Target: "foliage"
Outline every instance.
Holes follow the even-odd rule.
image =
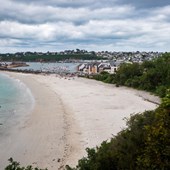
[[[166,97],[162,98],[162,103],[159,108],[155,110],[155,113],[153,118],[152,123],[145,126],[146,133],[145,142],[145,146],[141,155],[139,156],[138,161],[138,166],[140,166],[146,169],[169,169],[170,167],[170,92],[168,89],[167,92]]]
[[[26,167],[20,167],[20,163],[15,161],[11,158],[9,160],[10,164],[4,169],[7,170],[46,170],[48,169],[43,169],[37,168],[39,167],[34,168],[30,165]]]
[[[66,169],[69,170],[131,170],[166,170],[170,169],[170,90],[167,90],[167,94],[165,98],[162,99],[162,103],[156,110],[152,111],[145,111],[144,113],[140,114],[133,115],[127,122],[127,128],[123,130],[114,137],[109,141],[104,141],[100,147],[93,148],[91,149],[87,148],[87,156],[79,160],[78,165],[74,168],[67,166]]]
[[[162,100],[162,102],[161,107],[165,108],[169,110],[170,110],[170,89],[167,89],[166,95]]]
[[[19,61],[30,62],[34,62],[39,61],[48,62],[63,61],[71,59],[76,60],[76,59],[79,60],[92,60],[96,59],[97,60],[102,58],[100,57],[99,57],[94,54],[54,54],[56,55],[48,54],[44,54],[40,55],[32,53],[33,54],[26,55],[20,54],[20,55],[16,57],[14,54],[10,54],[6,55],[5,54],[1,55],[1,61]]]

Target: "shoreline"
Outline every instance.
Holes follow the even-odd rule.
[[[59,168],[61,165],[61,161],[60,161],[64,154],[64,148],[66,142],[64,136],[65,135],[64,122],[63,113],[64,115],[64,109],[59,98],[52,90],[45,86],[43,86],[32,78],[32,76],[30,75],[11,73],[6,72],[9,76],[13,78],[18,79],[24,83],[31,91],[35,99],[35,106],[32,111],[24,120],[24,122],[20,122],[17,126],[10,130],[10,134],[7,134],[5,138],[0,145],[1,152],[0,157],[1,162],[0,165],[0,169],[2,169],[8,164],[7,160],[11,157],[15,160],[20,162],[24,166],[29,165],[38,166],[42,168],[46,168],[53,169]],[[51,104],[47,104],[49,99]]]
[[[158,100],[158,97],[150,95],[149,93],[123,87],[115,87],[112,85],[92,80],[80,78],[63,78],[53,75],[41,75],[6,72],[2,73],[7,74],[14,78],[21,80],[25,84],[26,84],[31,91],[35,99],[35,107],[33,111],[29,116],[23,127],[12,131],[15,135],[9,137],[14,140],[12,146],[8,147],[13,153],[13,158],[18,161],[23,165],[33,164],[42,168],[49,168],[48,170],[62,169],[67,164],[73,166],[77,165],[77,161],[86,155],[85,148],[90,147],[94,147],[98,145],[103,141],[109,139],[118,133],[121,129],[126,127],[123,117],[128,117],[132,114],[155,109],[158,105],[147,101],[145,99],[152,101],[154,100]],[[5,154],[6,150],[2,150],[0,157]],[[7,144],[0,144],[0,149]],[[17,133],[18,139],[14,138]],[[7,155],[11,155],[10,150]]]

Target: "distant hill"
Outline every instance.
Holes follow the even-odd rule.
[[[96,55],[91,53],[91,54],[60,54],[56,54],[40,53],[31,53],[27,54],[21,53],[16,54],[18,53],[14,54],[0,54],[0,60],[3,61],[16,61],[33,62],[49,62],[62,61],[69,60],[67,61],[74,60],[98,60],[103,58],[97,56]]]

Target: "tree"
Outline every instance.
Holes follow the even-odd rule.
[[[139,167],[143,167],[143,169],[162,169],[166,170],[170,169],[170,92],[168,89],[167,92],[166,96],[162,100],[162,104],[155,110],[153,119],[151,124],[146,125],[145,128],[145,135],[146,133],[145,139],[145,143],[142,154],[138,157],[138,165]]]
[[[165,53],[160,57],[151,61],[146,61],[141,64],[136,63],[130,64],[125,63],[120,65],[115,75],[109,76],[108,72],[107,75],[102,73],[98,75],[93,77],[94,79],[108,83],[112,83],[118,85],[116,86],[122,85],[148,91],[160,96],[160,97],[164,97],[166,93],[166,89],[170,86],[170,53]]]
[[[100,147],[93,148],[91,149],[87,149],[88,156],[80,159],[76,168],[72,168],[68,166],[69,170],[130,170],[170,170],[170,90],[167,90],[166,97],[163,98],[160,106],[156,110],[152,111],[145,111],[144,113],[140,114],[133,115],[127,122],[127,128],[120,132],[108,142],[106,141],[103,142]]]
[[[34,168],[30,165],[26,167],[21,167],[19,162],[14,161],[13,158],[9,158],[11,159],[7,160],[11,163],[4,169],[7,170],[46,170],[48,169],[43,169],[37,168],[39,167]]]

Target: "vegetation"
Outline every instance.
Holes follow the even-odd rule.
[[[87,153],[87,157],[82,158],[78,163],[78,165],[74,168],[67,166],[66,169],[69,170],[166,170],[170,169],[170,89],[162,100],[162,104],[154,111],[146,111],[142,114],[137,114],[131,117],[127,122],[127,128],[123,130],[116,136],[109,141],[104,141],[100,147],[90,149],[86,149]]]
[[[122,85],[125,86],[131,87],[152,92],[160,96],[160,97],[164,97],[167,88],[170,87],[170,53],[165,53],[160,57],[152,61],[146,61],[141,64],[137,63],[132,64],[128,64],[126,63],[121,65],[116,73],[111,75],[111,74],[104,72],[99,75],[94,75],[93,78],[97,80],[103,81],[103,82],[116,84],[118,86]]]
[[[100,57],[99,57],[92,53],[90,54],[53,54],[55,55],[45,53],[45,54],[38,55],[37,53],[30,53],[26,55],[25,55],[22,53],[17,55],[15,54],[1,54],[1,56],[0,60],[3,61],[15,61],[32,62],[40,62],[38,61],[49,62],[61,61],[70,60],[97,60],[102,58]]]
[[[4,169],[7,170],[46,170],[48,169],[43,169],[37,168],[39,167],[34,168],[30,165],[26,167],[22,167],[19,165],[21,164],[15,161],[11,158],[9,160],[10,164]]]
[[[87,157],[85,157],[79,160],[78,165],[74,168],[67,166],[66,167],[67,170],[135,170],[166,170],[170,169],[170,88],[170,66],[170,53],[166,53],[161,57],[152,61],[146,61],[142,64],[135,63],[133,64],[125,64],[121,65],[116,74],[110,74],[106,72],[94,76],[93,78],[107,83],[114,83],[118,86],[123,85],[152,92],[157,94],[162,97],[162,102],[156,110],[152,111],[145,111],[144,113],[140,114],[133,115],[127,122],[127,128],[118,133],[118,134],[109,141],[105,141],[98,147],[92,149],[88,148],[86,149],[87,153]]]

